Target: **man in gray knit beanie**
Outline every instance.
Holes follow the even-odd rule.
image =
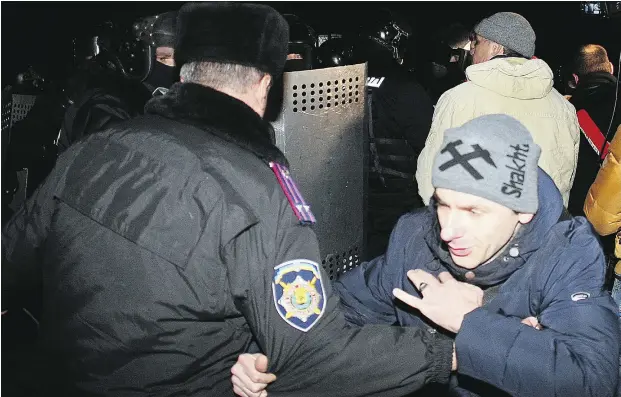
[[[450,129],[445,132],[442,148],[435,161],[432,173],[432,185],[436,188],[442,188],[473,195],[490,200],[517,212],[535,214],[538,208],[537,185],[537,164],[541,151],[539,146],[535,144],[528,130],[518,120],[506,115],[488,115],[474,119],[460,127]]]
[[[510,12],[500,12],[484,19],[474,28],[474,32],[478,35],[491,42],[496,43],[504,48],[497,48],[497,51],[502,51],[501,54],[508,55],[516,55],[528,58],[532,58],[535,51],[535,45],[536,35],[529,22],[522,16],[518,14]],[[483,55],[483,51],[480,51],[480,55]]]
[[[442,228],[441,239],[445,241],[455,264],[464,269],[473,269],[490,260],[513,238],[522,225],[529,223],[539,208],[538,191],[538,165],[541,149],[533,140],[529,131],[515,118],[500,113],[478,117],[458,127],[445,131],[443,143],[433,165],[432,174],[432,184],[435,190],[434,196],[438,206],[438,219]],[[454,218],[451,214],[458,208],[468,208],[468,212],[477,215],[476,219]]]
[[[347,320],[356,325],[396,323],[437,333],[428,327],[441,327],[454,337],[453,369],[459,374],[451,380],[447,395],[472,395],[491,397],[507,395],[583,397],[613,396],[618,378],[620,332],[614,303],[603,287],[606,264],[597,238],[587,220],[564,213],[561,195],[551,178],[537,166],[540,150],[526,127],[513,117],[502,114],[491,114],[476,117],[460,126],[446,131],[432,167],[433,205],[403,215],[394,227],[386,253],[347,271],[333,285]],[[267,361],[258,355],[244,354],[232,370],[232,382],[256,393],[237,393],[241,396],[257,395],[277,377],[264,373]]]
[[[532,140],[542,149],[538,165],[553,179],[563,197],[563,202],[567,206],[577,166],[580,132],[575,108],[553,87],[554,74],[544,60],[534,58],[536,35],[529,22],[521,15],[511,12],[499,12],[480,21],[474,29],[475,36],[471,43],[472,65],[466,69],[467,81],[445,92],[439,99],[436,105],[431,128],[417,161],[416,178],[420,197],[427,204],[434,193],[432,181],[433,165],[444,139],[444,132],[462,125],[476,117],[488,114],[506,114],[515,117],[532,134]]]

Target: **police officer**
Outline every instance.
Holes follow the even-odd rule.
[[[143,114],[146,102],[153,97],[165,93],[178,78],[174,62],[174,50],[176,10],[155,16],[152,23],[142,29],[134,27],[136,38],[124,32],[120,34],[117,27],[105,29],[96,37],[91,37],[90,52],[83,54],[86,58],[79,73],[71,79],[68,91],[71,104],[65,114],[58,140],[59,151],[62,151],[82,137],[105,128],[117,122]]]
[[[287,169],[287,158],[270,142],[270,126],[262,117],[271,80],[282,73],[287,53],[288,30],[286,21],[269,6],[238,3],[198,3],[183,6],[178,15],[179,33],[175,55],[182,81],[147,104],[146,115],[91,135],[73,145],[62,156],[41,189],[9,223],[4,233],[3,285],[20,285],[2,304],[18,303],[19,291],[40,280],[44,293],[41,333],[58,385],[48,390],[69,395],[231,395],[230,370],[239,354],[258,348],[266,354],[279,380],[271,391],[282,395],[349,396],[366,394],[401,395],[433,382],[447,382],[450,373],[453,350],[452,341],[426,330],[385,326],[351,327],[345,321],[324,270],[318,264],[320,256],[316,237],[310,225],[316,220]]]
[[[317,37],[313,28],[296,15],[292,14],[283,14],[283,16],[288,23],[290,35],[288,49],[287,61],[284,70],[286,72],[296,71],[312,69],[314,61],[314,53],[317,42]]]
[[[289,37],[287,55],[287,59],[283,71],[286,72],[294,72],[312,69],[315,57],[314,53],[317,40],[315,32],[313,28],[296,15],[292,14],[282,14],[289,26]],[[268,121],[273,122],[277,120],[280,115],[282,109],[284,97],[284,85],[283,76],[280,76],[273,81],[273,89],[269,91],[268,101],[264,117]],[[276,140],[274,135],[271,140]]]
[[[141,38],[147,45],[151,47],[152,57],[148,74],[143,83],[154,96],[165,93],[178,79],[177,72],[174,60],[175,34],[177,11],[170,11],[156,16],[150,25],[145,29],[144,34]]]
[[[427,93],[402,66],[404,60],[407,41],[412,33],[411,27],[389,10],[383,9],[373,13],[373,19],[364,26],[360,39],[354,47],[354,57],[357,62],[368,62],[368,72],[367,87],[371,98],[370,111],[371,121],[369,131],[370,154],[369,159],[369,193],[368,212],[369,230],[367,244],[368,258],[372,258],[384,252],[387,246],[390,233],[399,217],[404,213],[424,205],[417,195],[418,188],[414,177],[418,157],[424,146],[431,124],[433,113],[433,105]]]

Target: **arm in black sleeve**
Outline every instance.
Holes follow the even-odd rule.
[[[81,99],[81,101],[71,106],[67,111],[63,122],[58,145],[61,152],[65,150],[74,143],[86,136],[105,129],[121,121],[130,119],[132,116],[128,105],[120,98],[112,94],[106,93],[104,89],[88,90]]]
[[[310,228],[299,225],[285,201],[280,210],[278,232],[269,231],[259,223],[238,236],[227,248],[226,260],[229,264],[230,280],[241,279],[239,272],[246,272],[247,287],[232,285],[238,306],[246,318],[262,350],[268,357],[270,365],[269,371],[277,374],[278,380],[269,387],[269,395],[322,396],[354,396],[380,393],[384,396],[408,394],[431,382],[447,383],[450,372],[452,353],[452,341],[422,329],[377,325],[358,327],[349,325],[340,311],[338,298],[333,292],[327,276],[321,266],[317,265],[319,277],[313,282],[324,303],[320,316],[308,330],[302,331],[293,325],[302,323],[294,318],[289,318],[279,305],[283,294],[272,285],[275,278],[275,267],[293,260],[316,263],[320,260],[316,236]]]
[[[409,144],[416,153],[420,153],[424,147],[430,130],[434,111],[433,105],[429,96],[420,85],[414,82],[411,82],[401,89],[403,90],[398,94],[402,97],[400,102],[402,126],[401,125],[404,136]]]

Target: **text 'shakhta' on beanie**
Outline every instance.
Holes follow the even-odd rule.
[[[541,151],[540,147],[534,142],[530,133],[518,120],[506,115],[497,114],[478,117],[456,128],[452,128],[445,131],[442,147],[435,159],[432,172],[432,185],[436,188],[443,188],[473,195],[493,201],[520,213],[536,213],[538,206],[538,162]]]
[[[532,58],[535,52],[535,45],[536,35],[529,22],[522,16],[518,14],[510,12],[500,12],[482,20],[474,29],[475,33],[487,39],[497,43],[522,55],[527,58]]]
[[[226,2],[187,3],[178,11],[177,28],[177,40],[175,50],[175,61],[178,67],[189,62],[215,62],[236,64],[253,67],[274,76],[281,75],[286,60],[289,35],[289,28],[287,22],[279,13],[269,6],[254,4]]]

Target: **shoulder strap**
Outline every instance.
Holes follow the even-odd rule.
[[[286,166],[274,162],[270,162],[269,165],[276,177],[278,182],[284,193],[294,213],[302,225],[311,225],[316,223],[316,219],[311,211],[310,206],[304,199],[289,171]]]
[[[609,149],[609,143],[606,136],[602,132],[585,109],[581,109],[576,113],[581,131],[593,149],[600,157],[600,161],[603,161],[607,154]]]

